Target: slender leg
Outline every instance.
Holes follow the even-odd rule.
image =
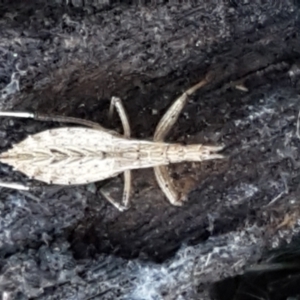
[[[119,203],[119,201],[116,201],[113,195],[112,195],[114,191],[118,192],[119,190],[120,185],[116,184],[119,181],[112,180],[109,182],[104,186],[100,189],[101,194],[102,194],[107,201],[108,201],[120,211],[123,211],[127,209],[128,208],[124,205]],[[123,191],[123,195],[124,197],[124,193]]]
[[[191,95],[197,90],[205,85],[208,81],[204,78],[202,81],[190,88],[181,95],[172,105],[167,111],[158,124],[155,131],[154,136],[154,141],[159,142],[163,141],[166,136],[169,132],[177,120],[189,97]],[[157,180],[158,184],[171,204],[179,206],[182,205],[182,201],[186,200],[185,197],[178,192],[177,191],[172,179],[169,175],[167,165],[160,166],[154,167],[154,173]]]
[[[159,167],[154,167],[154,173],[158,184],[170,203],[176,206],[181,206],[183,201],[186,199],[182,198],[180,193],[177,190],[173,182],[173,180],[170,176],[168,172],[168,168],[165,166],[157,166]]]
[[[124,206],[124,207],[128,208],[129,206],[129,201],[131,193],[131,184],[132,186],[131,177],[131,172],[130,170],[126,170],[123,174],[124,174],[124,189],[122,198],[122,202]]]
[[[165,114],[161,119],[156,128],[154,135],[154,141],[163,141],[173,126],[176,122],[182,110],[186,104],[188,100],[188,97],[194,93],[197,90],[207,84],[207,80],[206,79],[202,80],[202,81],[190,88],[186,91],[177,99],[175,101]]]
[[[114,97],[112,97],[109,112],[109,118],[112,118],[113,114],[114,108],[116,108],[122,124],[124,133],[123,134],[125,138],[130,138],[131,132],[127,114],[120,98]],[[122,199],[122,206],[116,203],[116,201],[110,197],[109,193],[108,193],[102,189],[102,193],[107,199],[109,201],[114,205],[120,210],[123,210],[129,207],[129,200],[131,192],[131,172],[130,170],[126,170],[125,172],[124,170],[124,187]]]
[[[0,118],[1,116],[8,117],[29,118],[40,121],[45,121],[62,122],[78,124],[97,129],[101,129],[107,131],[107,129],[106,129],[97,123],[87,120],[71,117],[60,116],[43,114],[38,113],[22,112],[0,112]]]
[[[100,191],[103,196],[112,204],[118,209],[121,211],[123,211],[129,208],[129,201],[131,193],[131,170],[127,170],[123,172],[124,178],[124,185],[122,199],[122,204],[119,204],[111,195],[111,189],[113,189],[113,187],[111,187],[111,183],[109,183],[101,188]]]
[[[11,189],[19,190],[28,191],[30,190],[30,187],[26,186],[21,184],[13,183],[0,182],[0,187]]]
[[[41,202],[39,201],[41,200],[30,192],[34,192],[36,190],[41,190],[44,188],[40,186],[38,187],[31,184],[28,186],[22,184],[12,183],[8,183],[0,181],[0,188],[6,188],[10,189],[17,190],[22,194],[38,203]],[[29,211],[30,213],[30,209],[26,209]],[[43,209],[45,208],[43,207],[42,207]]]
[[[129,138],[130,138],[131,134],[131,132],[127,114],[120,98],[114,97],[112,97],[110,106],[109,111],[109,118],[111,119],[113,115],[114,107],[115,107],[117,111],[119,116],[122,123],[124,134],[123,132],[124,137]]]
[[[41,183],[37,184],[33,182],[28,183],[28,185],[25,185],[17,183],[9,183],[0,181],[0,188],[6,188],[16,190],[29,192],[42,191],[42,192],[44,191],[51,186],[46,183]]]
[[[14,183],[12,183],[0,182],[0,188],[5,188],[23,191],[34,191],[37,189],[42,189],[48,186],[49,185],[38,186],[32,185],[28,186],[20,184]],[[113,205],[118,209],[118,210],[123,211],[128,207],[121,205],[114,200],[110,195],[111,186],[108,190],[108,188],[102,188],[101,191],[102,195]]]

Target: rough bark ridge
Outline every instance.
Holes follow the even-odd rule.
[[[3,1],[0,8],[0,86],[1,92],[0,109],[26,109],[79,117],[98,122],[107,127],[120,128],[119,120],[110,125],[106,118],[110,96],[122,97],[130,120],[134,137],[151,138],[156,125],[165,110],[179,94],[208,74],[212,82],[193,96],[168,139],[172,141],[225,144],[227,160],[191,165],[177,165],[170,168],[178,185],[191,183],[193,187],[186,205],[180,208],[171,206],[158,189],[151,170],[135,171],[134,192],[130,211],[120,213],[98,194],[100,183],[74,188],[50,187],[42,193],[24,193],[1,189],[0,216],[1,292],[4,299],[209,299],[209,288],[214,281],[241,273],[245,267],[259,259],[264,251],[291,240],[299,231],[298,193],[300,176],[299,151],[300,142],[297,125],[300,102],[299,95],[299,10],[297,2],[289,1],[211,1],[175,2],[132,4],[71,1],[63,2],[36,1],[32,3]],[[57,125],[20,120],[2,119],[0,125],[0,146],[3,151],[27,135]],[[0,175],[2,180],[28,182],[26,178],[1,164]],[[121,189],[122,183],[117,180],[115,186]]]

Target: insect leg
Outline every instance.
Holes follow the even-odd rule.
[[[118,209],[118,210],[123,211],[129,208],[129,201],[131,193],[131,170],[127,170],[123,172],[124,178],[124,185],[122,199],[122,204],[119,204],[111,195],[111,190],[113,189],[111,186],[111,182],[104,186],[100,189],[101,194],[112,204]]]
[[[16,183],[12,183],[0,182],[0,187],[11,189],[18,190],[29,191],[31,188],[28,186]]]
[[[62,122],[78,124],[97,129],[101,129],[105,131],[107,131],[107,129],[106,129],[97,123],[87,120],[71,117],[60,116],[54,115],[50,115],[38,113],[24,112],[0,112],[0,118],[1,116],[8,117],[29,118],[31,118],[40,121],[45,121]]]
[[[163,165],[164,166],[160,166],[154,167],[154,173],[158,184],[161,189],[171,204],[178,206],[181,206],[184,199],[182,199],[180,194],[177,190],[173,182],[173,180],[169,175],[167,166]]]
[[[127,207],[122,204],[119,203],[119,201],[116,201],[112,194],[115,191],[119,192],[119,185],[116,181],[112,180],[100,189],[100,193],[104,196],[104,198],[108,201],[120,211],[123,211],[127,209]],[[115,174],[116,176],[119,174]],[[123,194],[124,196],[124,191]]]
[[[166,136],[172,128],[178,118],[180,113],[189,99],[187,98],[197,90],[207,84],[207,79],[203,79],[202,81],[190,88],[186,91],[178,98],[174,102],[161,119],[156,128],[154,135],[154,141],[159,142],[163,141]],[[185,198],[177,191],[172,179],[169,175],[167,165],[160,166],[154,167],[154,173],[159,186],[171,204],[176,205],[181,205]]]
[[[125,208],[129,207],[129,200],[131,193],[131,171],[129,170],[125,170],[123,174],[124,174],[124,189],[122,198],[122,202]]]
[[[51,187],[47,184],[45,183],[40,184],[36,184],[31,182],[26,185],[18,183],[9,183],[0,181],[0,188],[5,188],[14,190],[18,190],[24,192],[36,192],[36,191],[40,192],[44,192],[46,188],[47,188]],[[31,198],[35,196],[31,195]]]
[[[109,111],[109,118],[111,119],[113,115],[114,107],[117,111],[123,126],[123,136],[126,138],[130,138],[131,133],[130,126],[127,114],[122,102],[120,98],[116,97],[112,97],[110,106]],[[122,202],[125,208],[129,206],[129,200],[131,192],[131,171],[127,169],[124,173],[124,189],[122,198]]]
[[[197,90],[205,85],[208,81],[204,78],[202,81],[190,88],[186,91],[178,98],[175,101],[165,114],[161,119],[156,128],[154,135],[154,141],[163,141],[166,136],[172,128],[178,118],[180,113],[187,102],[188,101],[188,97],[194,93]]]
[[[116,97],[112,97],[110,106],[109,111],[109,118],[111,119],[113,115],[114,107],[115,107],[118,113],[122,123],[124,134],[123,132],[124,137],[129,138],[131,134],[131,132],[128,117],[126,113],[125,109],[120,98]]]

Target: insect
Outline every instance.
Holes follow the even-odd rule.
[[[48,184],[67,185],[80,185],[95,182],[116,176],[122,173],[124,174],[124,186],[121,204],[110,196],[107,192],[101,191],[105,198],[121,211],[129,207],[129,202],[131,191],[131,170],[153,167],[158,184],[170,203],[174,205],[181,205],[186,198],[182,193],[178,192],[168,172],[167,165],[187,161],[200,161],[225,158],[218,152],[224,148],[220,146],[209,146],[200,144],[186,145],[164,142],[165,138],[177,120],[190,95],[206,84],[208,80],[204,79],[183,93],[171,106],[164,115],[158,124],[155,131],[153,141],[141,140],[131,138],[129,120],[120,98],[112,97],[108,115],[112,116],[114,109],[118,112],[123,128],[123,135],[111,130],[107,129],[96,123],[86,120],[69,117],[53,116],[27,112],[0,112],[0,116],[31,118],[42,121],[53,121],[73,123],[82,126],[70,127],[65,127],[47,130],[30,136],[0,155],[0,162],[13,166],[15,170],[19,171],[31,178]],[[0,187],[28,190],[31,188],[24,185],[1,182]]]

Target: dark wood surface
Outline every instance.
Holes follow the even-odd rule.
[[[150,139],[160,118],[173,101],[185,90],[206,76],[211,78],[210,83],[192,97],[169,136],[169,142],[225,144],[226,160],[170,166],[170,170],[178,186],[190,185],[188,202],[180,208],[170,205],[156,184],[152,169],[133,172],[134,182],[130,210],[120,213],[99,195],[99,188],[110,181],[79,187],[50,187],[40,193],[23,193],[1,189],[0,242],[2,289],[14,299],[71,299],[76,294],[78,299],[147,299],[141,294],[133,294],[134,287],[144,285],[138,280],[148,267],[157,270],[156,280],[162,283],[148,299],[199,299],[208,297],[211,283],[240,273],[252,263],[256,263],[264,252],[290,240],[298,234],[299,206],[298,200],[299,180],[299,152],[300,140],[296,130],[300,106],[299,89],[299,9],[296,2],[289,1],[267,4],[259,1],[204,1],[177,4],[173,3],[111,3],[106,5],[87,2],[50,3],[39,1],[34,4],[18,1],[10,3],[4,1],[0,10],[0,87],[1,91],[0,110],[31,110],[84,118],[121,131],[118,118],[111,123],[106,119],[111,96],[121,97],[129,117],[133,136],[142,139]],[[29,134],[59,125],[26,120],[3,118],[0,123],[1,151],[6,149]],[[28,182],[26,177],[13,171],[5,165],[0,165],[0,180]],[[176,287],[164,282],[163,269],[179,277],[173,283]],[[188,280],[183,278],[184,269],[193,260],[194,268]],[[116,190],[122,190],[122,177],[113,180]],[[176,265],[178,276],[172,273]],[[192,280],[190,286],[183,283]],[[181,255],[188,257],[186,263]]]

